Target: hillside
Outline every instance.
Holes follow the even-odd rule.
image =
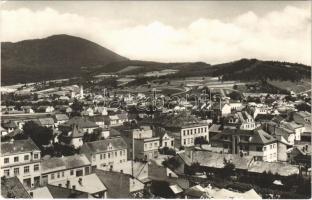
[[[283,62],[273,61],[263,61],[255,59],[242,59],[240,60],[223,64],[213,65],[211,75],[216,76],[223,76],[224,81],[225,80],[283,80],[296,81],[302,79],[310,79],[311,73],[311,67],[300,64],[294,63]]]
[[[130,60],[115,53],[97,44],[82,38],[65,35],[55,35],[43,39],[27,40],[15,43],[3,42],[1,47],[2,77],[1,81],[2,85],[65,78],[78,77],[87,72],[92,75],[111,72],[123,75],[140,74],[151,71],[155,71],[165,69],[178,69],[178,73],[169,75],[164,78],[179,78],[193,76],[223,76],[223,80],[240,80],[244,81],[257,80],[268,80],[297,81],[303,79],[311,80],[311,67],[295,63],[291,63],[274,61],[263,61],[255,59],[243,59],[236,61],[216,65],[212,65],[202,62],[164,63],[150,61]]]
[[[9,83],[26,82],[62,78],[66,78],[79,75],[81,67],[94,68],[101,67],[113,62],[127,61],[128,59],[117,54],[95,43],[81,38],[67,35],[55,35],[47,38],[21,41],[16,43],[6,42],[1,43],[2,83]]]

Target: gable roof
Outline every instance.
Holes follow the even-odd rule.
[[[292,165],[288,163],[282,162],[271,162],[255,161],[248,167],[248,171],[257,173],[270,172],[274,174],[278,174],[282,176],[288,176],[294,174],[299,174],[299,170],[298,166]]]
[[[22,140],[15,140],[12,142],[2,142],[1,145],[1,156],[24,153],[29,152],[36,151],[40,151],[39,149],[33,141],[29,138],[30,139]]]
[[[89,194],[94,194],[102,191],[106,191],[107,189],[106,187],[101,181],[95,173],[87,175],[80,177],[75,177],[67,179],[65,179],[51,183],[51,185],[56,185],[62,184],[65,188],[66,186],[67,181],[70,181],[70,185],[76,187],[76,190],[88,193]],[[79,180],[82,180],[80,185]]]
[[[69,120],[68,116],[64,114],[55,114],[55,119],[58,121],[64,121]]]
[[[95,172],[96,174],[99,178],[107,187],[107,197],[110,198],[127,198],[131,197],[131,192],[135,192],[135,190],[140,191],[138,190],[143,190],[144,186],[145,185],[136,179],[132,179],[130,175],[121,173],[96,169]],[[137,187],[131,189],[130,186],[130,181],[134,181],[135,183],[133,184]]]
[[[76,190],[74,190],[71,188],[65,188],[48,184],[47,187],[48,188],[50,192],[54,199],[55,198],[64,198],[62,199],[69,198],[88,198],[88,193]]]
[[[48,125],[54,125],[54,121],[53,118],[40,118],[38,119],[39,125],[43,126]]]
[[[92,142],[88,142],[84,143],[82,147],[81,146],[81,151],[87,153],[97,153],[109,151],[121,149],[126,149],[127,147],[127,145],[123,138],[119,137],[115,137],[117,138],[113,138],[102,140],[100,140]],[[109,145],[113,146],[112,147],[112,149],[108,149]]]
[[[17,177],[11,177],[9,178],[1,178],[1,196],[5,198],[20,198],[22,199],[27,198],[31,198],[31,197],[28,193],[23,185],[19,180]]]
[[[87,158],[84,154],[77,154],[75,155],[63,157],[53,157],[49,159],[45,160],[42,160],[41,163],[42,169],[41,167],[42,173],[48,173],[61,170],[70,169],[91,165],[90,161]]]
[[[240,155],[234,154],[221,154],[212,152],[204,151],[194,151],[192,157],[192,162],[198,162],[200,165],[215,168],[222,168],[226,165],[224,165],[224,160],[231,161],[235,166],[235,168],[240,169],[246,170],[251,162],[253,158],[252,156],[247,156],[241,157]]]
[[[74,125],[78,125],[79,128],[95,128],[100,127],[97,124],[91,121],[84,117],[74,116],[76,117],[74,117],[70,119],[66,122],[60,125],[60,126],[69,127],[73,126]]]

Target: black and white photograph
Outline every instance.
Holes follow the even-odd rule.
[[[260,1],[169,1],[88,1],[62,0],[46,1],[22,1],[0,0],[1,75],[1,95],[0,112],[1,150],[0,154],[1,198],[38,199],[221,199],[251,200],[270,199],[311,199],[311,138],[312,134],[311,115],[311,44],[312,0]]]

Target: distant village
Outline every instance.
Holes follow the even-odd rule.
[[[164,93],[152,85],[143,92],[135,88],[131,91],[103,87],[96,91],[82,84],[58,86],[53,89],[43,87],[45,83],[35,89],[33,85],[21,85],[21,90],[2,92],[1,113],[1,196],[5,198],[166,198],[249,199],[278,198],[302,199],[311,197],[311,91],[302,93],[290,92],[286,94],[270,92],[241,92],[238,88],[245,84],[228,81],[222,81],[216,77],[214,84],[201,84],[200,81],[184,84],[185,80],[178,82],[186,90]],[[160,72],[153,72],[145,76],[161,76]],[[163,88],[167,87],[164,82]]]

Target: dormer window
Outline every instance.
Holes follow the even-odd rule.
[[[109,143],[108,148],[108,150],[112,150],[113,148],[111,143]]]

